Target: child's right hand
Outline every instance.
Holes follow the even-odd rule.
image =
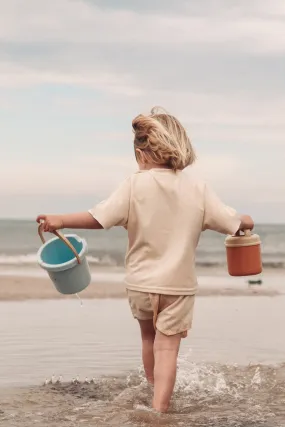
[[[61,229],[65,228],[64,227],[63,219],[61,215],[45,215],[43,214],[38,216],[36,220],[39,224],[42,223],[42,230],[45,232],[52,232]]]

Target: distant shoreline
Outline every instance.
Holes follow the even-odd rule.
[[[57,292],[53,284],[48,277],[44,278],[13,276],[2,276],[0,279],[0,301],[15,301],[38,300],[52,300],[57,299],[75,298],[75,296],[64,296]],[[265,296],[272,297],[280,295],[282,291],[275,287],[271,287],[263,285],[249,286],[245,283],[230,285],[218,285],[209,283],[200,285],[198,295],[202,297],[213,296]],[[110,282],[100,283],[92,282],[90,286],[79,295],[83,299],[117,299],[126,298],[126,292],[124,282]],[[208,279],[210,283],[211,278]]]

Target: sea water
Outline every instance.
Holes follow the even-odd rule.
[[[256,296],[246,297],[198,297],[195,309],[193,328],[187,339],[183,341],[178,367],[178,376],[170,413],[161,417],[149,410],[152,392],[146,383],[141,365],[140,336],[137,323],[133,320],[126,300],[84,300],[84,310],[80,310],[76,300],[11,302],[0,303],[0,425],[5,427],[56,426],[157,426],[258,426],[276,427],[285,425],[285,366],[284,362],[285,344],[282,326],[285,322],[285,297],[281,295],[273,297]],[[43,385],[52,375],[54,384]]]

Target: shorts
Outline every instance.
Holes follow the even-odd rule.
[[[168,336],[179,334],[181,333],[184,338],[187,336],[187,332],[192,326],[193,313],[194,309],[195,295],[185,295],[181,296],[154,294],[146,292],[127,290],[127,293],[131,310],[135,319],[140,320],[153,320],[154,328],[158,330],[162,333]]]

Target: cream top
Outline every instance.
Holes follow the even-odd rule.
[[[127,289],[145,292],[175,295],[194,295],[197,290],[197,279],[195,269],[195,251],[202,231],[208,229],[227,234],[235,234],[240,226],[240,220],[235,211],[223,204],[211,189],[204,183],[193,179],[186,173],[182,171],[175,172],[168,169],[152,169],[148,171],[139,171],[123,182],[112,195],[89,211],[105,230],[115,226],[124,226],[128,232],[128,248],[126,256],[126,283]]]

